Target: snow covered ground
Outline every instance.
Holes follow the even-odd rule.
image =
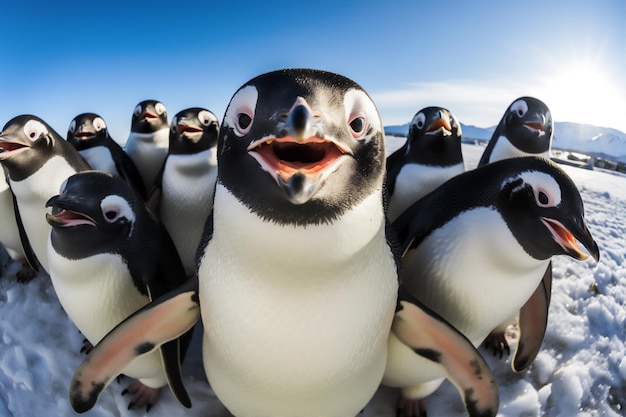
[[[584,200],[588,225],[601,250],[601,261],[597,264],[592,260],[578,262],[564,256],[554,259],[554,281],[548,328],[542,349],[531,368],[523,374],[513,374],[509,361],[494,359],[488,351],[482,349],[500,385],[501,402],[499,416],[623,416],[626,412],[626,224],[626,176],[608,171],[590,171],[569,167],[564,167],[578,185]],[[29,284],[17,284],[14,275],[20,267],[4,257],[4,273],[0,279],[0,417],[69,416],[75,415],[68,402],[68,384],[76,367],[84,357],[80,352],[82,336],[66,317],[57,301],[48,276],[41,274]],[[214,396],[206,381],[201,363],[200,330],[196,335],[184,366],[185,382],[193,403],[191,411],[180,407],[169,392],[164,389],[160,402],[150,411],[149,416],[193,416],[218,417],[230,415]],[[126,411],[129,399],[120,395],[130,381],[123,379],[120,383],[114,382],[104,393],[94,409],[84,415],[89,416],[139,416],[145,414],[143,410]],[[446,382],[427,402],[429,416],[465,416],[465,410],[454,387]],[[363,416],[394,416],[397,391],[382,387],[364,411]],[[484,148],[465,144],[463,150],[467,166],[474,168]]]

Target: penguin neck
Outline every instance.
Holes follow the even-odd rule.
[[[153,143],[157,145],[157,147],[167,149],[169,146],[169,128],[164,128],[153,132],[147,133],[131,132],[131,134],[137,142],[149,143]]]
[[[505,159],[518,157],[531,155],[540,157],[549,158],[549,150],[541,153],[531,154],[523,151],[514,146],[509,140],[506,136],[499,136],[492,151],[489,162],[493,162]]]
[[[339,264],[351,261],[373,242],[384,241],[385,220],[380,193],[374,193],[366,198],[329,224],[318,224],[305,226],[283,225],[260,218],[243,204],[226,188],[219,182],[216,189],[214,208],[214,225],[213,238],[220,236],[228,236],[222,244],[233,245],[232,251],[237,251],[245,257],[245,247],[253,249],[256,257],[245,261],[260,264],[255,267],[263,268],[268,264],[279,263],[284,267],[291,267],[301,270],[309,266],[334,268]]]

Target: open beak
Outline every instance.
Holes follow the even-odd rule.
[[[437,119],[428,126],[425,133],[435,133],[441,130],[442,136],[448,136],[452,134],[452,129],[449,121],[447,116],[440,112],[439,114],[439,118]]]
[[[334,172],[342,162],[345,155],[351,155],[351,150],[334,139],[320,133],[319,124],[323,123],[319,116],[315,116],[304,99],[299,98],[286,116],[285,135],[280,137],[274,136],[266,137],[251,143],[248,147],[249,154],[258,161],[261,167],[271,175],[293,204],[302,204],[308,201],[321,187],[330,173]]]
[[[546,128],[546,123],[545,116],[538,114],[531,119],[524,122],[524,126],[528,129],[532,131],[537,132],[539,136],[545,134]]]
[[[599,261],[600,255],[599,249],[586,226],[582,221],[580,225],[573,224],[569,227],[567,227],[557,220],[544,217],[540,217],[542,222],[551,233],[553,238],[564,250],[566,254],[578,260],[584,260],[591,256],[597,261]],[[580,247],[581,244],[587,252],[583,251]]]
[[[53,207],[53,214],[46,213],[46,219],[49,224],[54,227],[71,227],[81,225],[85,225],[96,226],[96,222],[90,217],[85,214],[62,208],[62,196],[54,196],[46,203],[46,207]]]
[[[30,143],[25,143],[18,139],[14,140],[11,134],[7,132],[2,132],[0,135],[0,160],[8,158],[10,156],[30,148]]]

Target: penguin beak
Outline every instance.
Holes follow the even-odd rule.
[[[6,159],[11,155],[13,155],[19,152],[24,151],[31,147],[31,143],[25,143],[18,138],[14,137],[10,132],[2,132],[0,135],[0,160]]]
[[[53,214],[46,213],[46,221],[53,227],[70,227],[82,225],[96,226],[97,224],[93,219],[85,214],[62,208],[65,202],[62,196],[58,195],[53,197],[46,203],[46,207],[53,207]]]
[[[585,224],[581,222],[577,224],[573,222],[567,227],[562,223],[552,218],[541,217],[540,219],[552,235],[554,241],[562,247],[566,254],[578,260],[585,260],[591,255],[597,261],[599,261],[600,255],[599,248]],[[585,252],[580,248],[579,243],[586,249],[588,253]]]
[[[524,126],[531,131],[536,132],[541,136],[541,135],[545,134],[546,128],[546,120],[544,115],[540,114],[537,114],[530,119],[524,122]]]
[[[150,120],[158,118],[158,116],[152,112],[146,110],[140,115],[139,120],[142,121],[150,121]]]
[[[352,154],[350,149],[333,138],[324,135],[321,131],[321,117],[314,113],[303,98],[299,97],[287,114],[282,116],[285,121],[280,124],[278,129],[282,136],[271,136],[252,142],[248,147],[248,152],[259,163],[261,167],[271,175],[293,204],[303,204],[310,200],[324,183],[327,177],[339,167],[343,160],[343,156]]]
[[[452,129],[448,117],[444,114],[440,112],[440,117],[429,125],[426,130],[426,134],[434,134],[440,130],[443,136],[450,136],[452,133]]]
[[[203,129],[195,125],[184,119],[182,119],[177,122],[177,132],[180,137],[184,136],[192,140],[197,141],[203,133]]]
[[[77,130],[77,131],[75,135],[74,136],[80,140],[88,140],[94,137],[95,136],[95,132],[93,132],[82,126]]]

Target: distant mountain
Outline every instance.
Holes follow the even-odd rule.
[[[556,122],[553,137],[553,148],[582,153],[626,163],[626,134],[616,129],[607,128],[569,122]],[[496,126],[485,128],[478,127],[461,123],[463,138],[467,139],[490,140]],[[405,124],[385,127],[385,134],[399,136],[406,136],[409,128],[409,123]]]

